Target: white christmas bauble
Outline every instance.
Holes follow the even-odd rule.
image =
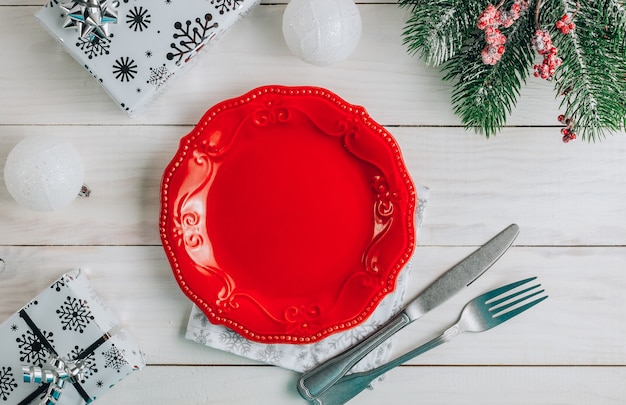
[[[4,176],[6,187],[13,198],[21,205],[39,211],[50,211],[59,209],[69,205],[78,195],[84,182],[84,171],[79,154],[71,143],[56,137],[47,135],[28,137],[19,142],[8,155],[4,169]]]
[[[288,47],[292,53],[308,63],[322,66],[337,63],[347,59],[357,46],[360,39],[362,27],[360,12],[352,0],[291,0],[284,11],[283,20],[283,34]]]

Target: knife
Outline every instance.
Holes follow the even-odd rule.
[[[298,380],[297,388],[302,398],[312,401],[325,392],[354,366],[360,360],[395,333],[448,299],[463,288],[468,286],[492,266],[511,245],[519,233],[519,228],[516,224],[512,224],[442,275],[424,290],[399,313],[377,331],[359,343],[333,358],[304,373]]]

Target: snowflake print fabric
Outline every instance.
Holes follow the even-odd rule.
[[[15,339],[19,352],[20,357],[19,358],[21,362],[34,365],[40,367],[46,363],[50,356],[49,352],[44,345],[42,338],[51,343],[54,342],[52,338],[53,334],[51,332],[41,331],[41,335],[36,335],[32,330],[28,330],[24,333]]]
[[[173,8],[173,0],[137,0],[120,2],[117,8],[118,22],[108,26],[110,35],[106,37],[93,36],[81,37],[77,30],[63,28],[65,17],[58,1],[51,0],[37,12],[36,16],[47,30],[62,43],[65,48],[106,90],[122,110],[133,117],[147,105],[175,78],[195,62],[198,53],[208,48],[261,0],[176,0]]]
[[[128,57],[123,57],[117,60],[116,60],[112,71],[115,76],[115,78],[123,82],[125,81],[129,81],[134,78],[137,73],[137,66],[134,61]]]
[[[211,0],[211,4],[213,4],[214,5],[216,10],[221,14],[223,14],[237,9],[243,2],[243,0]]]
[[[69,329],[83,333],[85,328],[94,318],[88,306],[87,301],[78,299],[68,296],[63,304],[56,312],[61,322],[63,330]]]
[[[134,31],[142,31],[148,28],[148,26],[151,22],[151,17],[148,13],[148,10],[142,7],[135,7],[130,10],[126,16],[128,27]]]
[[[86,351],[86,348],[80,348],[79,346],[75,346],[73,350],[64,357],[70,359],[74,361],[80,359],[83,365],[81,376],[82,376],[81,383],[85,383],[86,380],[92,376],[98,373],[98,363],[97,365],[95,354],[91,352]],[[86,356],[85,353],[89,353]]]
[[[0,398],[4,401],[8,400],[9,396],[18,385],[16,381],[15,377],[12,371],[11,367],[0,367]]]
[[[140,369],[146,364],[134,338],[121,328],[117,319],[91,286],[83,272],[76,270],[62,276],[0,325],[0,403],[28,403],[35,401],[42,403],[87,403],[100,396],[130,373]],[[62,364],[61,369],[76,368],[80,370],[79,378],[61,386],[61,402],[52,401],[46,385],[36,383],[33,376],[47,371],[63,378],[51,364]],[[21,371],[26,366],[26,375]]]
[[[206,13],[203,18],[196,18],[193,24],[191,20],[188,20],[183,23],[177,21],[174,25],[176,32],[172,35],[176,42],[171,42],[170,47],[176,51],[170,52],[166,56],[168,60],[174,60],[178,65],[185,56],[187,62],[199,49],[210,38],[210,32],[218,27],[218,23],[215,22],[211,23],[213,17],[210,13]]]
[[[197,343],[239,355],[245,357],[299,372],[307,370],[343,351],[380,327],[389,316],[399,310],[410,268],[410,264],[402,272],[399,277],[397,291],[383,300],[369,321],[356,328],[330,336],[318,342],[311,344],[283,344],[277,345],[257,343],[246,339],[236,332],[221,325],[215,325],[210,323],[198,307],[193,306],[185,337]],[[382,363],[387,360],[391,349],[391,343],[387,341],[355,366],[354,371],[364,371]]]
[[[108,351],[102,352],[106,360],[104,366],[106,368],[111,368],[115,370],[119,373],[128,363],[126,359],[124,350],[120,349],[114,345],[112,345]]]
[[[77,39],[76,46],[79,49],[86,55],[88,59],[92,59],[99,56],[106,55],[110,53],[110,39],[103,39],[96,37],[91,39],[79,38]]]
[[[156,88],[158,88],[165,84],[173,73],[169,72],[168,67],[164,64],[155,68],[150,68],[150,74],[147,83],[151,85]]]
[[[305,371],[343,351],[376,330],[394,314],[399,311],[404,300],[404,294],[407,280],[411,270],[411,261],[401,272],[396,284],[394,292],[386,297],[366,322],[359,326],[330,336],[318,342],[311,344],[264,344],[250,341],[234,331],[221,325],[215,325],[210,323],[204,314],[197,306],[193,306],[187,327],[186,338],[200,344],[299,372]],[[370,369],[387,361],[391,355],[392,342],[389,341],[379,347],[356,365],[354,371],[360,371]],[[418,200],[416,216],[416,227],[418,231],[428,202],[429,189],[425,187],[416,185]]]

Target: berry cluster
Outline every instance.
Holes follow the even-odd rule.
[[[542,30],[537,30],[532,40],[532,44],[536,51],[543,56],[543,63],[534,65],[534,76],[544,79],[550,79],[556,70],[562,63],[562,59],[557,56],[557,49],[553,44],[549,32]]]
[[[556,22],[555,27],[563,34],[567,34],[571,32],[571,31],[575,29],[575,24],[572,20],[570,16],[566,14],[565,14]]]
[[[572,140],[576,139],[576,134],[573,130],[573,123],[571,119],[572,118],[567,118],[562,114],[558,116],[559,123],[560,122],[566,126],[566,127],[561,129],[561,132],[563,136],[562,139],[564,143],[567,143]]]
[[[485,37],[487,44],[481,53],[483,63],[490,65],[495,65],[501,58],[506,49],[504,45],[506,41],[506,36],[501,33],[499,29],[491,27],[488,27],[485,31]]]
[[[485,32],[485,40],[487,44],[481,54],[484,63],[490,65],[495,65],[501,58],[505,50],[506,36],[500,31],[499,27],[508,28],[519,18],[521,13],[528,8],[528,0],[515,0],[510,10],[498,10],[504,1],[496,6],[489,4],[479,17],[477,27]]]

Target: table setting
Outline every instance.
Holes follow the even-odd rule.
[[[363,404],[424,402],[430,404],[619,404],[626,401],[625,295],[626,189],[626,121],[624,65],[626,14],[622,2],[504,1],[495,5],[477,0],[455,3],[403,1],[259,0],[126,0],[0,1],[0,26],[6,53],[0,73],[0,180],[0,400],[7,404],[158,403],[203,404]]]

